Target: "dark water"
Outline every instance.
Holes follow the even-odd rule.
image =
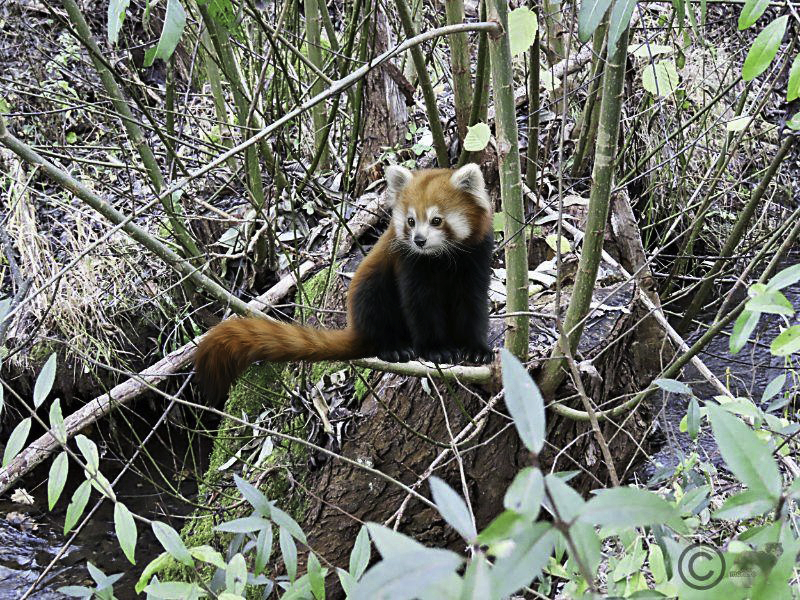
[[[787,373],[787,379],[784,389],[792,385],[791,366],[787,367],[785,358],[773,356],[769,350],[770,343],[779,333],[783,320],[779,315],[761,315],[760,322],[749,343],[737,355],[731,355],[728,349],[729,338],[733,325],[728,326],[722,335],[716,336],[698,356],[732,393],[734,397],[748,397],[764,410],[772,400],[761,405],[760,400],[767,385],[777,376]],[[695,446],[688,435],[679,431],[680,420],[686,415],[689,401],[687,397],[670,394],[659,418],[659,423],[666,440],[665,445],[655,454],[653,462],[672,467],[692,451],[697,451],[702,457],[719,465],[721,460],[707,427],[699,434],[699,443]],[[701,402],[712,399],[720,393],[690,366],[685,369],[683,381],[688,384]],[[791,324],[800,324],[800,284],[781,290],[799,313],[789,320]],[[696,332],[686,340],[690,346],[703,332]],[[780,267],[787,267],[800,262],[799,255]],[[649,475],[656,471],[656,467],[650,463],[643,471]],[[711,322],[715,315],[707,315],[707,322]],[[796,361],[792,368],[797,369]]]
[[[51,460],[24,479],[20,484],[34,497],[35,504],[29,505],[7,501],[0,502],[0,600],[20,598],[56,555],[72,533],[63,536],[63,524],[67,506],[74,490],[81,481],[72,464],[68,483],[53,511],[47,511],[47,475]],[[163,550],[149,528],[143,523],[137,522],[136,566],[130,563],[120,549],[114,530],[112,502],[104,501],[86,526],[29,598],[44,600],[67,597],[55,590],[64,585],[94,585],[86,567],[87,560],[109,575],[125,573],[114,586],[115,596],[121,600],[137,598],[133,588],[144,567]],[[179,428],[164,423],[146,448],[158,467],[149,459],[139,458],[115,486],[117,497],[133,512],[148,518],[166,521],[179,530],[184,523],[174,515],[185,515],[191,508],[167,489],[166,480],[188,499],[196,496],[196,481],[192,478],[180,479],[186,473],[180,466],[188,455],[189,443]],[[101,470],[112,482],[121,469],[119,462],[107,457],[101,460]],[[192,455],[205,458],[209,451],[208,444],[197,442]],[[87,515],[101,496],[94,489],[83,515]],[[121,457],[133,456],[133,447],[118,448]]]

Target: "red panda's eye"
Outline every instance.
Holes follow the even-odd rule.
[[[415,223],[415,220],[412,218],[408,218],[407,222],[410,227],[414,227]]]
[[[442,224],[442,219],[439,217],[434,217],[431,221],[431,225],[438,227],[439,226]]]

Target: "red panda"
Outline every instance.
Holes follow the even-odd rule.
[[[470,362],[489,363],[493,357],[488,341],[488,294],[493,246],[492,208],[479,167],[471,163],[456,170],[434,169],[414,172],[396,165],[386,169],[387,201],[392,210],[391,224],[359,266],[349,287],[347,303],[347,327],[342,330],[325,330],[254,318],[235,318],[215,326],[200,340],[194,365],[205,390],[217,399],[226,394],[232,381],[253,361],[345,360],[375,356],[391,362],[423,358],[438,363]]]

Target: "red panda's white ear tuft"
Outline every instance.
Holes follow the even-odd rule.
[[[470,194],[487,212],[491,212],[491,204],[487,194],[483,177],[479,166],[473,163],[469,163],[454,171],[450,178],[450,182],[454,187]]]
[[[385,177],[387,184],[387,201],[389,206],[393,206],[396,202],[398,196],[409,184],[413,177],[412,171],[404,167],[396,165],[390,165],[385,170]]]

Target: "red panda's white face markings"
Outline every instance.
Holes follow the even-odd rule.
[[[491,208],[479,168],[475,165],[467,165],[455,171],[445,169],[424,171],[414,175],[407,169],[395,165],[386,169],[387,199],[392,207],[392,224],[396,240],[407,252],[436,255],[464,246],[462,242],[475,243],[487,233],[491,223]]]

